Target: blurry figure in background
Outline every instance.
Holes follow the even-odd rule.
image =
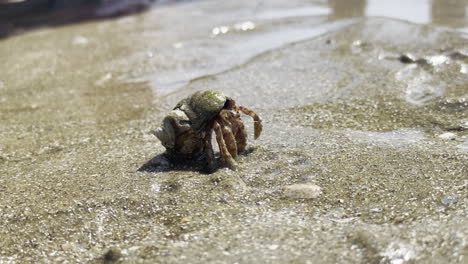
[[[179,2],[179,0],[169,0],[163,1],[159,0],[0,0],[0,38],[19,33],[38,27],[45,26],[55,26],[86,21],[127,15],[144,11],[156,3],[160,4],[164,3]]]
[[[332,14],[331,15],[333,19],[337,19],[357,17],[362,17],[366,15],[366,11],[367,1],[365,0],[329,0],[329,5],[332,10]]]
[[[439,25],[452,27],[459,28],[464,27],[468,27],[468,19],[467,15],[468,5],[468,0],[432,0],[432,6],[431,11],[432,23]]]

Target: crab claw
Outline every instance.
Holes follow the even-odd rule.
[[[261,119],[259,117],[259,119],[254,121],[254,139],[257,139],[260,135],[262,131],[263,128]]]
[[[262,122],[261,118],[253,111],[249,109],[242,106],[238,106],[237,109],[238,110],[249,116],[253,118],[254,122],[254,139],[257,139],[260,135],[263,129]]]

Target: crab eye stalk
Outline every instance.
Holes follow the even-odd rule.
[[[234,109],[234,108],[236,105],[234,100],[229,98],[228,97],[224,105],[223,109],[230,109],[228,110]]]

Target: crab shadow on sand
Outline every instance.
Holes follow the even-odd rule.
[[[157,172],[180,171],[198,171],[206,173],[211,173],[206,167],[205,169],[206,160],[204,156],[197,157],[193,158],[185,157],[175,157],[168,154],[166,152],[157,155],[146,162],[138,169],[138,171],[149,172]]]
[[[203,154],[197,157],[176,157],[168,154],[165,152],[155,156],[143,164],[137,171],[144,172],[156,172],[181,171],[197,171],[204,174],[209,174],[215,172],[220,168],[224,168],[223,163],[221,159],[218,154],[215,160],[216,165],[214,170],[210,170],[207,166],[206,158]],[[240,154],[243,155],[248,155],[254,151],[254,147],[250,147]]]

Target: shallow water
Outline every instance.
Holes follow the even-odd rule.
[[[199,1],[150,9],[146,12],[117,19],[39,29],[0,40],[0,224],[0,263],[57,262],[192,263],[196,262],[235,263],[269,262],[274,263],[407,263],[464,263],[468,257],[467,231],[468,195],[468,88],[467,1],[412,1],[409,7],[407,1],[298,1],[235,1],[221,5],[216,1]],[[203,88],[220,90],[258,113],[264,120],[264,132],[258,140],[249,139],[251,152],[239,157],[239,171],[221,169],[212,174],[199,173],[202,163],[166,164],[158,157],[165,150],[150,131],[158,127],[164,115],[183,97]],[[283,187],[297,183],[311,183],[322,187],[323,195],[313,200],[290,199],[283,194]],[[252,139],[252,120],[244,118]]]

